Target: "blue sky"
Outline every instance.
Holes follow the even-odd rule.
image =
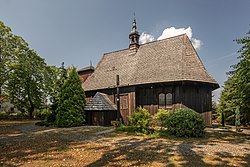
[[[31,48],[38,52],[39,55],[44,58],[49,65],[55,65],[59,66],[61,62],[65,62],[66,66],[75,65],[78,69],[89,65],[91,60],[95,66],[101,58],[104,53],[121,49],[127,48],[129,44],[128,35],[131,29],[133,18],[133,13],[136,12],[137,27],[139,32],[151,35],[156,39],[160,36],[165,29],[172,27],[175,29],[186,29],[190,27],[192,31],[192,37],[200,41],[201,45],[197,50],[198,54],[209,73],[222,85],[227,78],[226,73],[230,70],[230,66],[237,63],[237,50],[241,47],[232,40],[243,37],[250,28],[250,1],[246,0],[184,0],[116,0],[0,0],[0,20],[12,29],[13,33],[23,37],[29,44]],[[215,92],[216,96],[219,91]]]

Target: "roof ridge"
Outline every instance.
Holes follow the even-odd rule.
[[[123,51],[129,50],[129,48],[125,48],[127,49],[122,49],[114,51],[109,52],[102,54],[105,56],[112,53]]]
[[[185,36],[186,35],[187,37],[187,34],[185,33],[178,35],[166,38],[162,39],[149,42],[142,44],[139,46],[144,46],[145,45],[154,43],[158,42],[162,42],[166,40],[170,40],[172,38],[176,38],[181,36]]]
[[[185,33],[178,35],[166,38],[162,39],[149,42],[142,44],[140,44],[140,46],[144,46],[145,45],[154,43],[162,41],[168,40],[172,38],[175,38],[186,35],[187,37],[187,34]],[[105,56],[112,53],[123,51],[129,50],[129,48],[125,48],[123,49],[117,50],[104,53],[103,55],[105,55]]]

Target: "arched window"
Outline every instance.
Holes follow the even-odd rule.
[[[172,105],[172,94],[171,93],[167,93],[166,96],[166,105]]]
[[[166,94],[162,93],[160,94],[159,95],[159,106],[161,107],[165,107],[165,95]]]

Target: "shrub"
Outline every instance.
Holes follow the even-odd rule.
[[[155,115],[156,118],[159,126],[161,127],[161,129],[167,124],[168,124],[170,117],[171,113],[170,115],[170,112],[164,109],[158,109],[157,113]]]
[[[120,127],[122,124],[120,121],[114,120],[112,122],[111,120],[111,125],[116,127]]]
[[[129,121],[131,125],[131,126],[135,128],[137,132],[141,132],[146,133],[148,129],[150,121],[150,113],[145,109],[141,107],[138,107],[134,113],[129,117]]]
[[[46,119],[52,114],[49,110],[50,109],[43,108],[45,109],[42,109],[40,113],[38,115],[39,118],[43,120]]]
[[[8,119],[9,115],[9,114],[4,111],[3,111],[1,112],[0,113],[0,119]]]
[[[21,119],[28,119],[28,114],[26,113],[15,113],[7,114],[9,113],[2,111],[4,112],[0,112],[0,119],[8,119],[12,120]]]
[[[204,132],[205,127],[205,123],[204,120],[201,115],[197,113],[191,109],[186,108],[184,109],[180,109],[175,112],[172,114],[171,115],[169,121],[166,125],[169,131],[173,134],[179,137],[184,137],[182,136],[189,137],[200,137],[204,135],[205,131]]]
[[[47,118],[47,122],[54,123],[56,121],[56,117],[57,113],[54,111],[52,111],[51,114],[49,114]]]

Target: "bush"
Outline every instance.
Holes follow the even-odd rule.
[[[119,127],[123,124],[119,121],[113,120],[112,122],[111,120],[111,125],[117,127]]]
[[[4,111],[3,111],[1,112],[0,113],[0,119],[8,119],[9,118],[9,114]]]
[[[52,111],[51,114],[49,114],[47,118],[47,122],[54,123],[56,121],[56,117],[57,113],[54,111]]]
[[[7,114],[9,113],[2,111],[4,112],[0,112],[0,119],[8,119],[12,120],[21,119],[28,119],[28,117],[29,117],[27,113],[15,113]]]
[[[46,109],[46,108],[42,110],[41,113],[41,117],[44,119],[49,119],[47,118],[51,116],[49,115],[53,115],[52,114],[51,110],[50,112],[49,109]]]
[[[171,115],[168,122],[167,122],[166,126],[171,133],[179,137],[200,137],[204,135],[205,131],[204,132],[205,127],[205,123],[204,120],[201,115],[197,113],[191,109],[186,108],[184,109],[180,109],[178,110],[172,114]]]
[[[131,126],[135,128],[137,132],[147,133],[150,121],[150,113],[145,109],[141,107],[138,107],[134,113],[129,117],[129,121],[131,125]]]
[[[171,113],[170,115],[170,112],[164,109],[158,109],[157,113],[155,115],[156,121],[157,119],[157,123],[161,128],[161,129],[167,124],[168,124],[170,117]]]

